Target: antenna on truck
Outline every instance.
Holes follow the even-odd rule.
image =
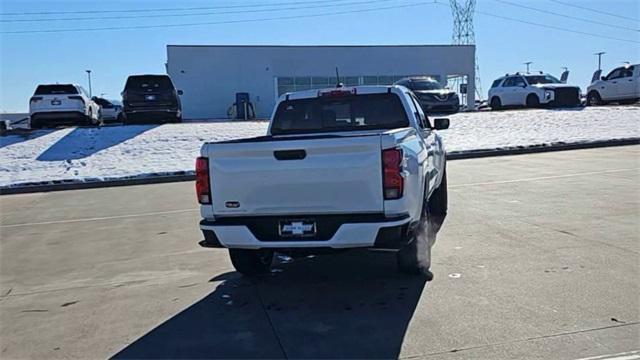
[[[337,81],[336,88],[342,88],[344,86],[340,80],[339,71],[337,65],[335,68],[336,73],[336,77]]]

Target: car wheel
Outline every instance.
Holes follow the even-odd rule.
[[[597,91],[593,91],[588,94],[587,99],[587,105],[592,106],[599,106],[604,104],[598,92]]]
[[[538,108],[540,105],[540,101],[537,95],[533,94],[529,94],[526,99],[526,106],[530,108]]]
[[[502,107],[501,101],[499,97],[498,98],[497,96],[492,98],[490,104],[491,110],[500,110]]]
[[[233,265],[236,270],[242,274],[249,277],[260,275],[268,272],[271,266],[274,256],[274,250],[262,249],[257,250],[249,249],[229,249],[229,254]]]

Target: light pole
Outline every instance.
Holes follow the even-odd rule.
[[[530,61],[528,62],[522,63],[526,65],[526,73],[529,73],[530,65],[530,64],[534,63]]]
[[[89,89],[89,93],[90,97],[92,97],[92,93],[91,78],[91,70],[84,70],[87,72],[88,76]]]
[[[598,56],[598,70],[601,70],[601,58],[603,54],[606,54],[606,52],[598,52],[593,54]]]

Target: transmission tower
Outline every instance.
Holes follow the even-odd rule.
[[[455,45],[475,45],[475,35],[473,23],[473,18],[476,0],[455,0],[450,0],[450,5],[454,22],[453,27],[452,43]],[[479,73],[479,66],[476,54],[475,61],[476,70],[475,68],[475,89],[477,97],[480,101],[483,98]],[[461,79],[457,78],[452,82],[457,89],[459,85]],[[468,104],[469,108],[475,104]]]

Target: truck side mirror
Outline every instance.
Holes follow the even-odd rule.
[[[437,118],[435,119],[434,120],[434,126],[436,130],[444,130],[449,128],[450,124],[450,120],[447,118]]]
[[[181,90],[177,90],[177,94],[179,95],[183,95],[183,91]]]
[[[606,77],[604,76],[603,75],[600,79],[604,81],[606,81]]]

